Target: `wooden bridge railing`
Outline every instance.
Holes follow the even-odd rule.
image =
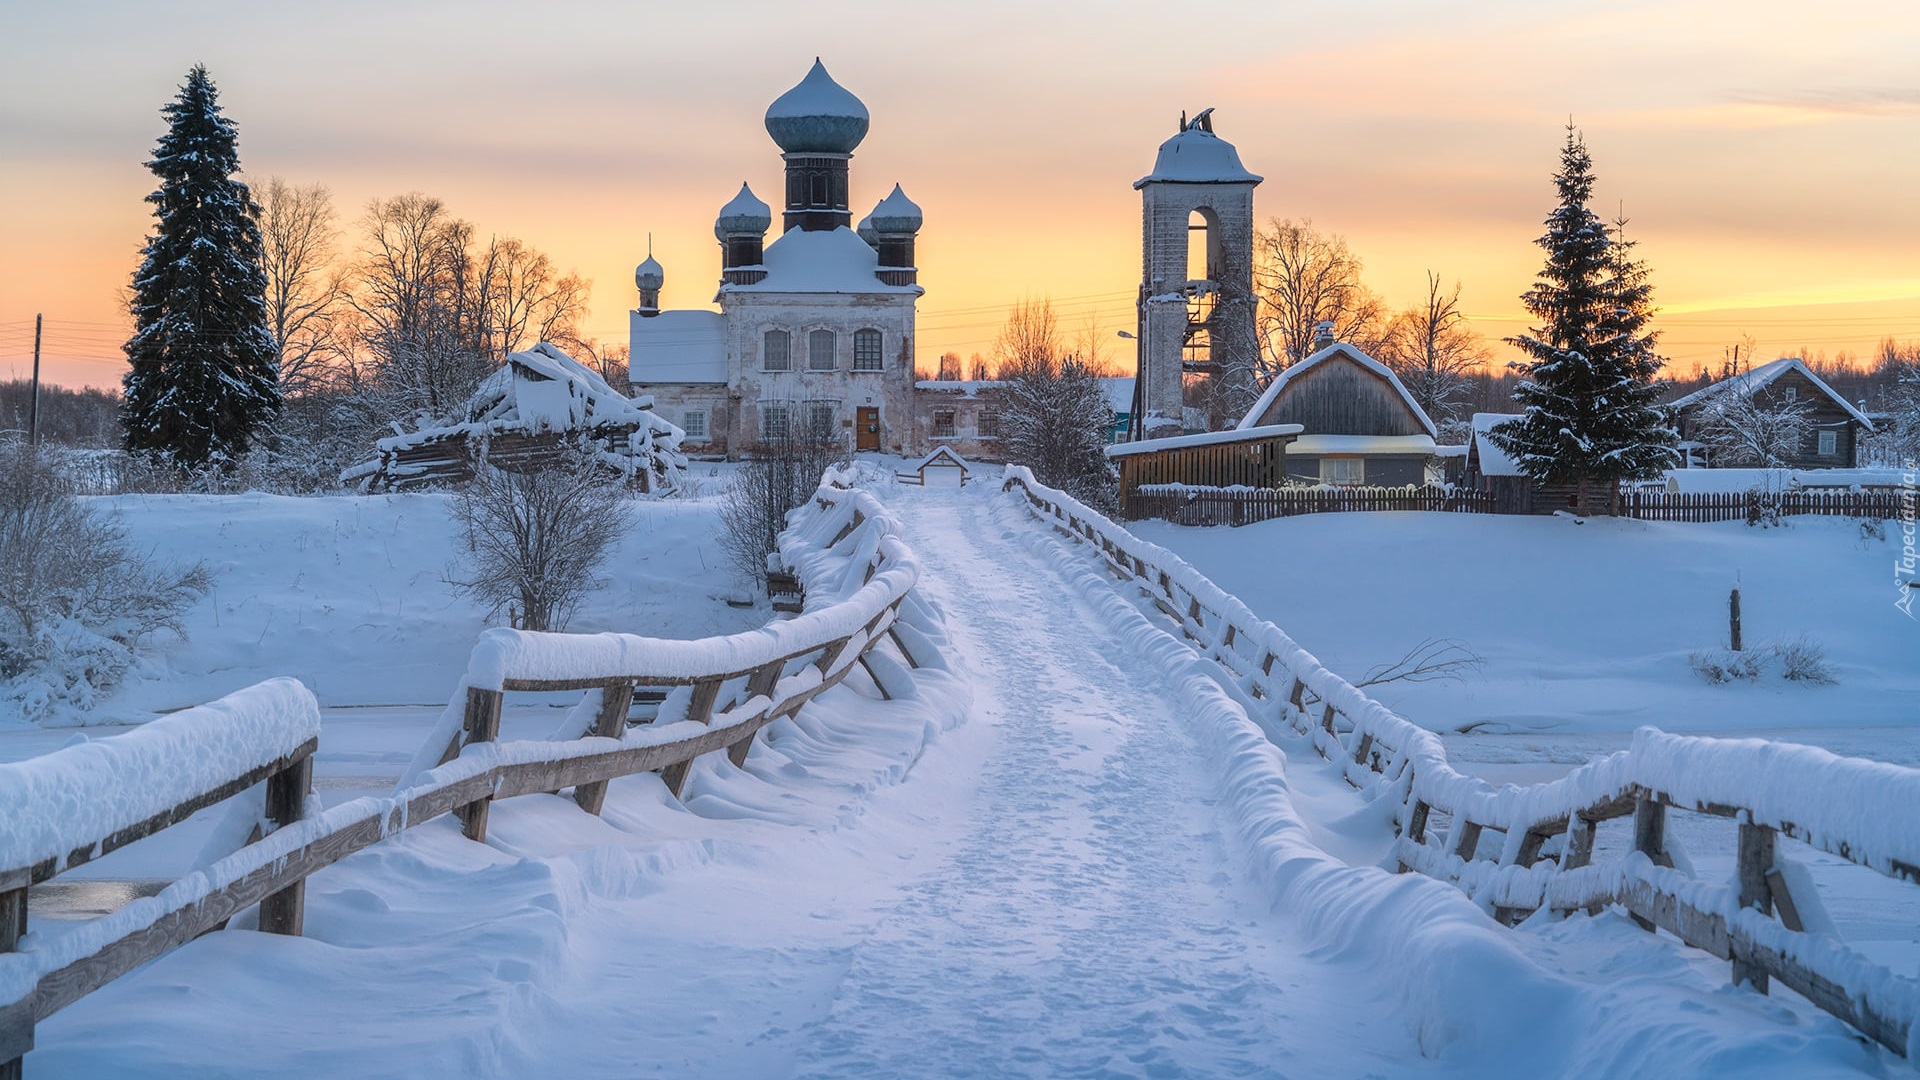
[[[1452,768],[1439,738],[1374,701],[1173,553],[1147,542],[1014,466],[1005,484],[1039,520],[1096,550],[1114,576],[1137,587],[1199,651],[1221,665],[1223,684],[1238,691],[1254,713],[1303,734],[1356,787],[1393,802],[1398,866],[1455,883],[1499,920],[1510,923],[1544,906],[1561,913],[1619,903],[1645,928],[1665,928],[1689,944],[1732,962],[1733,978],[1765,993],[1771,976],[1895,1052],[1920,1061],[1920,982],[1867,960],[1834,937],[1806,930],[1798,909],[1815,899],[1791,894],[1776,841],[1782,835],[1900,880],[1920,884],[1920,770],[1833,755],[1815,748],[1762,741],[1678,737],[1643,727],[1629,749],[1583,766],[1561,780],[1527,787],[1496,787]],[[1665,829],[1669,807],[1738,820],[1737,883],[1734,889],[1694,880],[1675,868]],[[1592,863],[1598,823],[1632,816],[1633,848],[1611,865]]]
[[[316,814],[307,798],[320,715],[310,693],[294,680],[272,680],[208,706],[165,717],[127,734],[0,769],[0,802],[12,815],[0,824],[0,1080],[17,1080],[35,1023],[129,970],[205,933],[258,902],[265,931],[300,934],[305,878],[400,831],[455,812],[468,838],[484,840],[491,803],[516,795],[567,790],[585,812],[599,814],[611,779],[656,770],[678,796],[694,758],[723,748],[736,766],[744,763],[753,736],[864,666],[885,697],[911,688],[909,668],[940,665],[937,617],[913,595],[918,566],[880,503],[832,471],[811,502],[793,515],[780,541],[781,557],[807,591],[806,611],[746,633],[689,641],[616,634],[573,635],[489,630],[473,650],[466,679],[435,734],[391,797],[364,797]],[[33,883],[176,822],[265,779],[269,833],[164,891],[23,951],[13,951],[25,929],[25,890]],[[498,742],[505,692],[585,690],[561,739]],[[635,687],[671,688],[654,723],[629,728],[626,720]],[[227,747],[224,761],[242,763],[210,778],[180,747]],[[174,760],[187,762],[188,782],[156,783],[156,768]],[[104,758],[119,769],[80,783]],[[103,816],[101,803],[132,808]],[[891,640],[900,660],[880,649]]]

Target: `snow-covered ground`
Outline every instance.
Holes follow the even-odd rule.
[[[465,842],[449,819],[419,827],[317,874],[304,938],[212,933],[43,1022],[29,1075],[138,1076],[1582,1076],[1861,1075],[1903,1067],[1803,1003],[1728,989],[1726,966],[1609,915],[1499,929],[1450,885],[1378,869],[1389,839],[1380,817],[1296,739],[1262,737],[1185,646],[1152,628],[1088,559],[1029,522],[991,480],[959,491],[883,490],[925,567],[922,591],[946,612],[954,673],[919,672],[919,697],[887,702],[860,676],[769,729],[742,769],[703,760],[678,801],[650,774],[614,782],[603,819],[539,794],[496,804],[486,845]],[[325,708],[316,787],[328,803],[389,787],[433,721],[483,620],[440,582],[453,538],[435,498],[129,500],[126,523],[142,543],[215,562],[223,582],[154,678],[121,695],[125,713],[197,702],[269,674],[299,674],[313,683]],[[574,624],[684,637],[737,629],[767,616],[723,603],[732,585],[714,552],[710,501],[645,505],[609,586]],[[1475,614],[1480,633],[1424,634],[1385,605],[1355,602],[1343,616],[1308,603],[1325,569],[1246,599],[1343,672],[1393,658],[1421,636],[1459,636],[1513,667],[1550,616],[1523,605],[1521,629]],[[1604,724],[1589,710],[1544,733],[1456,740],[1487,749],[1485,767],[1549,773],[1591,740],[1600,749],[1641,718]],[[176,873],[198,854],[197,822],[125,849],[75,874],[129,879]],[[1230,564],[1341,560],[1358,575],[1360,539],[1333,538],[1334,551],[1275,550],[1279,524],[1193,534],[1255,541]],[[1894,694],[1897,678],[1823,628],[1843,682],[1808,694]],[[508,712],[506,739],[549,731],[559,710],[533,697]],[[0,731],[0,760],[45,752],[73,732]],[[1442,551],[1396,566],[1408,588],[1443,569]],[[1682,685],[1650,661],[1634,687],[1650,695]],[[1511,603],[1513,584],[1477,603]],[[42,912],[33,932],[63,932]],[[1568,664],[1569,646],[1535,663]],[[1764,538],[1818,537],[1797,527]]]
[[[1624,733],[1646,723],[1674,732],[1725,733],[1763,729],[1885,728],[1885,749],[1864,756],[1911,762],[1920,689],[1920,625],[1894,606],[1893,565],[1900,552],[1897,528],[1872,537],[1852,520],[1796,517],[1785,526],[1761,530],[1738,523],[1703,524],[1408,512],[1307,514],[1238,528],[1191,528],[1156,522],[1135,522],[1133,532],[1178,554],[1352,681],[1428,639],[1459,639],[1487,661],[1461,682],[1393,683],[1370,692],[1415,722],[1439,732]],[[1747,646],[1804,637],[1824,647],[1838,679],[1834,686],[1806,686],[1771,678],[1756,684],[1708,685],[1689,668],[1689,653],[1727,644],[1729,590],[1740,583]],[[1869,748],[1848,737],[1851,754]]]

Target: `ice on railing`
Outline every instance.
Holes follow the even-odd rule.
[[[50,858],[60,861],[80,850],[290,754],[320,732],[320,714],[313,694],[294,678],[275,678],[229,694],[215,702],[167,715],[120,735],[82,743],[24,761],[0,765],[0,871],[25,868]]]

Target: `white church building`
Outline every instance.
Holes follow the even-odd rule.
[[[764,122],[786,165],[781,235],[766,243],[774,213],[746,184],[720,210],[713,229],[720,248],[719,310],[659,310],[664,268],[650,256],[635,271],[640,303],[630,316],[630,378],[633,393],[654,395],[656,412],[685,431],[687,451],[734,455],[763,439],[804,432],[852,433],[858,449],[903,453],[916,452],[914,405],[915,313],[919,296],[914,245],[923,214],[897,185],[855,226],[849,210],[849,161],[870,127],[868,111],[859,99],[835,82],[818,59],[802,81],[771,103]]]

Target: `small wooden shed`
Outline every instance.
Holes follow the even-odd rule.
[[[971,477],[972,466],[949,447],[942,445],[917,461],[908,464],[905,470],[895,473],[902,482],[930,487],[962,487]]]
[[[1170,485],[1215,488],[1242,487],[1260,489],[1278,488],[1286,482],[1288,445],[1301,433],[1299,424],[1285,424],[1120,443],[1108,447],[1104,453],[1118,466],[1120,477],[1119,499],[1122,518],[1131,518],[1130,501],[1142,487],[1161,488]]]

